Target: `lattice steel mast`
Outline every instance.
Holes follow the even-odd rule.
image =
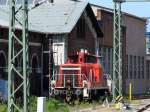
[[[8,66],[8,112],[14,112],[14,110],[17,110],[19,112],[28,112],[29,110],[28,106],[29,102],[29,82],[28,78],[29,74],[27,68],[28,70],[28,0],[22,0],[22,5],[21,3],[20,7],[17,7],[16,2],[16,0],[9,0],[9,22],[9,52],[8,61],[9,59]],[[22,99],[22,104],[17,104],[20,103],[16,101],[16,93],[19,92],[24,96],[20,99]],[[18,57],[22,58],[22,63],[20,71],[17,67],[16,63],[16,61]],[[18,36],[16,33],[16,25],[18,25],[18,23],[22,31],[21,36]],[[20,80],[16,80],[21,82],[18,84],[15,83],[15,80],[18,76]],[[18,18],[19,13],[21,16],[21,18]],[[23,105],[22,108],[18,105]]]
[[[114,5],[114,20],[113,24],[114,28],[112,29],[114,29],[113,38],[113,101],[115,101],[115,99],[118,95],[121,96],[122,96],[122,44],[121,39],[122,41],[121,36],[121,3],[123,2],[115,2]]]

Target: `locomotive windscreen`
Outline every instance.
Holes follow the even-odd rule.
[[[86,61],[86,63],[97,63],[97,57],[89,55],[86,55],[85,59]]]
[[[71,55],[73,56],[69,56],[69,58],[72,62],[73,63],[78,63],[78,55]]]

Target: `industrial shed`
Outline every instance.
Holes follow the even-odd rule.
[[[47,95],[48,89],[49,75],[54,72],[58,73],[58,68],[60,64],[65,62],[69,53],[75,53],[81,49],[86,49],[90,52],[94,54],[98,53],[98,37],[102,37],[103,34],[99,26],[90,6],[87,2],[80,2],[65,0],[57,0],[53,3],[45,2],[37,7],[30,7],[29,16],[29,54],[30,76],[30,83],[31,87],[30,89],[31,93],[38,96],[43,95]],[[0,77],[7,82],[7,65],[8,59],[7,61],[8,53],[8,29],[9,25],[8,21],[9,15],[7,6],[0,6],[0,53],[1,59],[5,60],[1,65],[0,73]],[[22,64],[22,60],[18,58],[17,64],[19,69],[20,65]],[[18,23],[17,27],[18,37],[20,34],[20,27]],[[50,72],[51,64],[54,68],[53,72]],[[18,19],[21,19],[19,13],[18,15]],[[18,80],[15,81],[18,82]]]
[[[123,63],[123,69],[122,67],[123,73],[122,72],[123,82],[123,93],[125,94],[129,94],[129,83],[132,82],[133,89],[133,93],[134,95],[145,94],[150,87],[147,84],[150,80],[146,74],[146,34],[145,36],[146,30],[146,19],[130,14],[123,12],[122,19],[122,47],[123,45],[122,52],[123,58],[122,56]],[[91,6],[104,34],[104,37],[100,39],[99,43],[100,52],[99,50],[100,56],[101,54],[103,58],[103,62],[104,70],[105,74],[109,74],[112,75],[113,63],[112,64],[113,48],[113,9],[108,8],[95,5],[91,5]]]

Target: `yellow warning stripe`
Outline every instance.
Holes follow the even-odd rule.
[[[123,97],[121,96],[117,96],[116,98],[116,102],[119,102],[123,100]]]

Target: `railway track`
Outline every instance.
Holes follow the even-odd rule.
[[[136,112],[150,112],[150,104],[147,105]]]

